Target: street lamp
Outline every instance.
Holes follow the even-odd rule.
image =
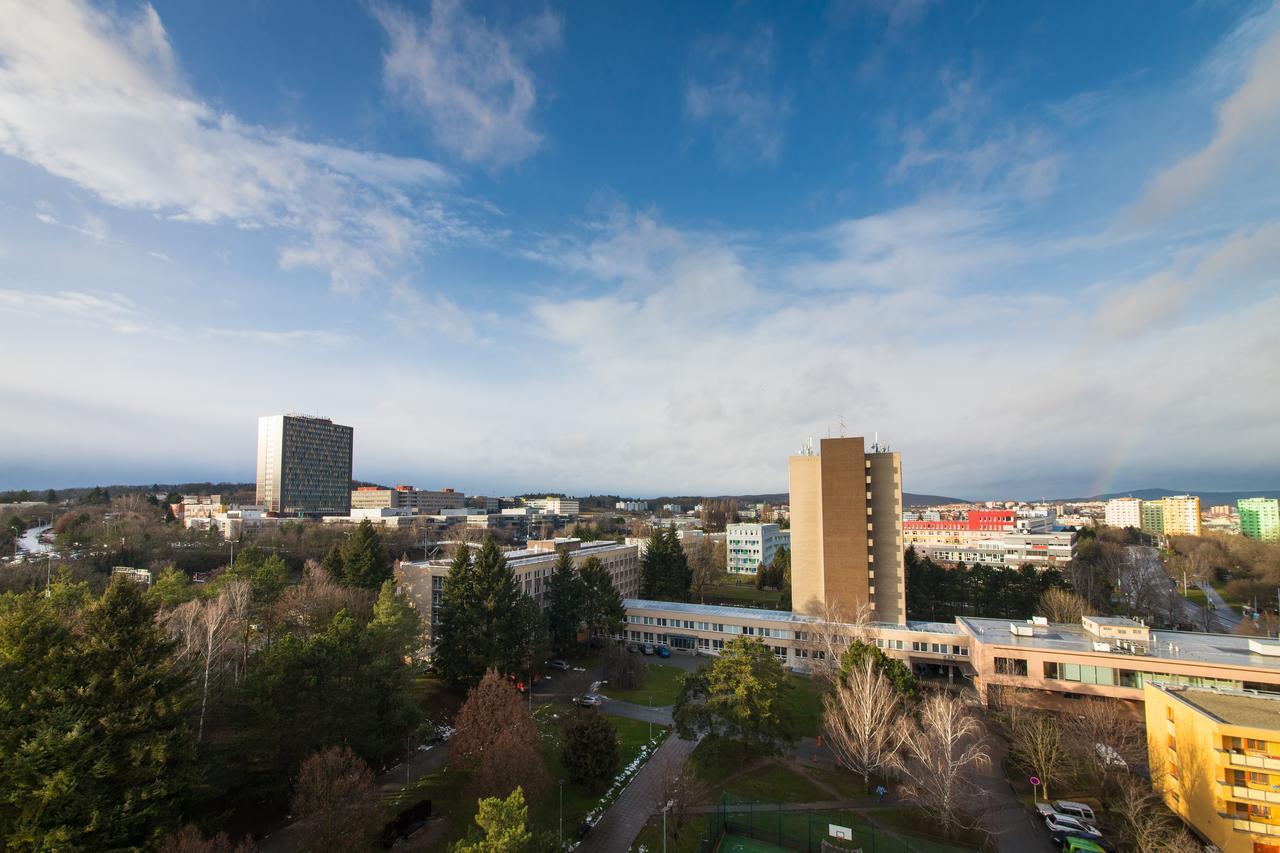
[[[652,740],[652,717],[653,703],[652,694],[648,698],[648,707],[650,712],[649,717],[649,739]]]
[[[667,847],[667,833],[666,818],[668,810],[673,804],[674,800],[667,800],[662,809],[662,815],[663,827],[662,831],[663,843],[663,853],[666,853]]]
[[[563,791],[565,780],[563,777],[558,780],[559,784],[559,847],[563,849]]]

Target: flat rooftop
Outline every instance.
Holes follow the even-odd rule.
[[[1280,731],[1280,696],[1269,696],[1231,691],[1222,691],[1196,688],[1174,689],[1166,688],[1166,692],[1174,696],[1226,724]]]
[[[624,606],[629,609],[649,609],[684,614],[690,618],[697,617],[702,619],[725,618],[748,618],[764,621],[812,624],[822,622],[819,618],[786,611],[768,610],[726,605],[712,605],[640,599],[624,599]],[[938,634],[959,635],[959,629],[953,623],[916,621],[901,625],[894,623],[875,622],[867,623],[867,627],[874,628],[923,632]]]
[[[1142,659],[1155,659],[1270,669],[1280,672],[1280,658],[1254,653],[1249,649],[1249,642],[1260,638],[1234,635],[1151,630],[1147,655],[1133,654],[1113,651],[1109,653],[1118,666],[1130,660],[1133,668],[1140,669]],[[979,642],[1010,647],[1071,652],[1094,653],[1093,644],[1098,638],[1079,625],[1059,624],[1025,626],[1034,629],[1034,636],[1016,636],[1010,633],[1010,624],[1027,625],[1016,620],[973,617],[957,617],[957,621]]]
[[[1141,623],[1128,617],[1116,616],[1094,616],[1090,615],[1090,616],[1083,617],[1099,625],[1126,627],[1146,627]]]

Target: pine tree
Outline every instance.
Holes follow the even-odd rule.
[[[341,571],[340,580],[345,586],[378,589],[384,581],[392,578],[392,561],[386,553],[380,537],[369,520],[365,519],[357,527],[341,550]]]
[[[619,760],[617,732],[608,717],[596,710],[580,710],[565,725],[565,737],[561,755],[561,761],[571,780],[577,784],[591,786],[608,780],[617,772]]]
[[[583,618],[587,625],[590,637],[600,639],[622,632],[626,617],[623,601],[605,567],[596,557],[588,557],[579,568],[584,590],[584,601]]]
[[[668,600],[683,601],[687,599],[692,581],[692,572],[682,544],[674,527],[667,529],[666,558],[667,562],[665,574],[664,595]]]
[[[475,684],[488,667],[497,667],[506,673],[514,673],[521,663],[526,649],[521,642],[523,618],[518,606],[522,594],[504,557],[492,537],[487,537],[473,557],[469,548],[460,549],[442,586],[439,620],[433,657],[442,673],[451,680],[463,684]]]
[[[568,551],[562,551],[558,557],[549,580],[547,593],[550,600],[548,618],[551,646],[558,653],[565,656],[576,641],[578,630],[583,620],[585,591],[581,579]]]
[[[661,597],[666,585],[665,581],[668,563],[667,552],[667,542],[661,528],[654,528],[646,544],[640,567],[640,596],[647,599],[656,599]]]

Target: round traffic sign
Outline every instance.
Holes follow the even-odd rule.
[[[1029,780],[1030,784],[1034,786],[1038,786],[1041,784],[1041,780],[1035,776],[1031,776]]]

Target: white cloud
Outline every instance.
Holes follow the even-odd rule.
[[[1276,150],[1280,148],[1280,27],[1274,27],[1255,49],[1238,86],[1217,106],[1214,133],[1206,145],[1156,176],[1131,212],[1132,219],[1144,225],[1181,210],[1194,201],[1230,171],[1249,171],[1261,176],[1274,176],[1277,167]],[[1257,19],[1251,19],[1248,23],[1251,33]],[[1239,37],[1227,42],[1238,46]]]
[[[104,327],[116,333],[133,334],[147,330],[141,313],[130,299],[118,293],[94,293],[65,290],[50,294],[16,289],[2,289],[0,293],[0,311],[45,321],[72,321],[87,325]]]
[[[424,117],[438,145],[464,162],[499,167],[511,165],[532,155],[542,145],[542,137],[532,124],[538,97],[534,76],[527,64],[527,55],[557,46],[560,41],[560,20],[548,11],[521,23],[518,36],[506,34],[467,12],[461,0],[433,0],[428,16],[423,19],[381,3],[372,9],[391,42],[384,58],[384,77],[388,88]]]
[[[182,79],[159,15],[148,5],[132,18],[96,10],[80,0],[14,0],[0,9],[0,152],[30,162],[88,189],[112,205],[155,212],[177,220],[281,229],[293,241],[280,255],[284,267],[313,267],[327,273],[336,289],[354,290],[409,253],[416,244],[450,239],[462,227],[449,216],[420,216],[415,209],[416,197],[447,184],[450,176],[435,163],[304,141],[264,128],[245,124],[197,99]]]
[[[684,112],[691,121],[711,127],[718,159],[730,165],[741,165],[761,161],[776,161],[782,152],[791,100],[774,85],[776,53],[772,28],[762,28],[746,39],[721,36],[700,39],[693,52],[694,71],[686,83],[684,93]]]
[[[425,293],[415,288],[402,279],[391,286],[390,295],[393,309],[388,316],[389,321],[407,335],[419,335],[424,330],[456,342],[475,342],[480,340],[472,317],[455,302],[440,293]]]
[[[324,348],[333,348],[343,346],[352,342],[351,336],[329,330],[312,330],[308,329],[276,330],[210,328],[205,332],[212,337],[237,339],[274,346],[288,347],[301,346]]]

